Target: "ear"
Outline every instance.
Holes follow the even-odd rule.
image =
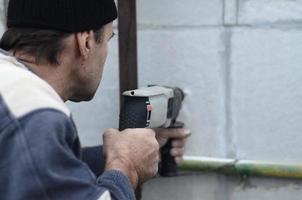
[[[75,33],[76,39],[76,40],[80,54],[85,60],[88,58],[90,53],[92,49],[92,45],[93,33],[92,31],[87,31],[83,32]]]

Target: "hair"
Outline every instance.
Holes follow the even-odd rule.
[[[64,40],[73,33],[68,33],[60,31],[54,30],[48,30],[32,28],[8,28],[1,38],[0,43],[0,48],[1,48],[7,51],[11,51],[15,54],[16,51],[21,51],[26,54],[30,55],[34,57],[37,64],[44,62],[54,65],[59,65],[59,57],[65,48]],[[94,37],[96,42],[99,43],[103,40],[103,27],[94,31]]]

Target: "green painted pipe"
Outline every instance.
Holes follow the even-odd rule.
[[[206,157],[189,157],[185,156],[183,162],[179,166],[179,170],[184,171],[210,172],[234,176],[246,177],[255,176],[276,177],[281,178],[302,179],[302,164],[289,164],[258,161],[239,160],[231,159],[208,158]]]

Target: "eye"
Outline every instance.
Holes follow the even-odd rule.
[[[114,36],[115,38],[116,33],[113,32],[110,38],[108,39],[111,40]]]

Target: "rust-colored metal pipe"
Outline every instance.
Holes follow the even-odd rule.
[[[138,76],[137,41],[136,3],[136,0],[118,0],[118,4],[119,16],[118,21],[119,43],[119,66],[120,88],[120,98],[122,98],[122,92],[129,90],[137,89],[138,83]]]

